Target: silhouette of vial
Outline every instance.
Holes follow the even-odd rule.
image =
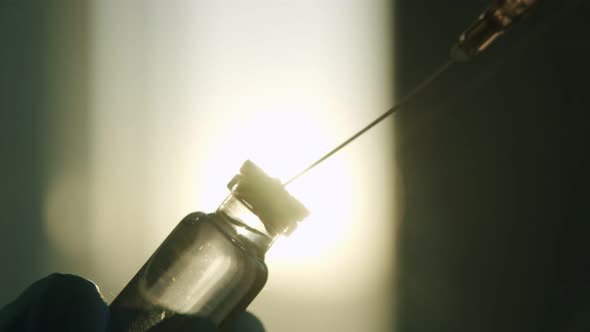
[[[304,206],[289,194],[278,179],[271,178],[250,161],[245,161],[238,174],[228,184],[231,193],[214,213],[206,214],[201,212],[191,213],[183,219],[110,305],[111,317],[109,325],[109,332],[144,332],[168,319],[197,316],[204,318],[219,326],[225,325],[246,308],[264,286],[268,273],[264,258],[266,252],[280,234],[289,234],[296,228],[297,222],[303,220],[309,213]]]

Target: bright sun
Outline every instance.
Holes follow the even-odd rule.
[[[228,191],[223,185],[237,173],[241,164],[248,158],[261,167],[271,176],[285,181],[298,172],[310,162],[330,149],[335,141],[333,126],[317,112],[302,112],[297,110],[309,108],[310,104],[276,110],[260,108],[246,112],[247,118],[236,117],[227,121],[225,130],[217,140],[218,144],[212,144],[206,167],[202,172],[206,173],[208,183],[205,188],[219,188],[218,192],[214,195],[209,191],[200,197],[207,200],[206,206],[213,208]],[[337,241],[342,238],[340,234],[350,220],[353,188],[350,170],[339,156],[335,157],[289,185],[286,189],[307,207],[311,214],[288,239],[279,239],[269,253],[268,261],[308,261],[322,258],[322,254],[337,247]]]

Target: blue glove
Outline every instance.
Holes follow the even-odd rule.
[[[36,282],[23,292],[17,299],[0,310],[0,332],[39,332],[43,331],[90,332],[106,332],[109,319],[109,308],[94,283],[75,275],[53,274]],[[217,330],[212,323],[201,318],[189,316],[175,316],[152,328],[149,332],[212,332]],[[234,331],[251,332],[264,332],[262,325],[255,317],[248,313],[244,313],[230,328],[228,332]]]

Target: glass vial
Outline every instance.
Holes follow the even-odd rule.
[[[209,214],[198,212],[190,214],[183,219],[110,305],[111,316],[109,332],[141,332],[146,331],[167,319],[180,316],[198,316],[209,320],[218,326],[222,326],[246,308],[264,286],[268,273],[264,258],[266,252],[279,235],[291,233],[298,223],[308,215],[307,209],[285,191],[279,180],[271,178],[250,161],[246,161],[237,176],[227,185],[231,193],[214,213]]]

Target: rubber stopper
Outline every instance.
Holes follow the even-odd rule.
[[[288,193],[279,179],[273,178],[268,175],[259,167],[249,160],[243,163],[239,173],[227,185],[233,195],[242,201],[252,212],[258,216],[270,233],[288,235],[292,233],[297,226],[297,223],[305,219],[309,214],[309,212],[302,203]]]

